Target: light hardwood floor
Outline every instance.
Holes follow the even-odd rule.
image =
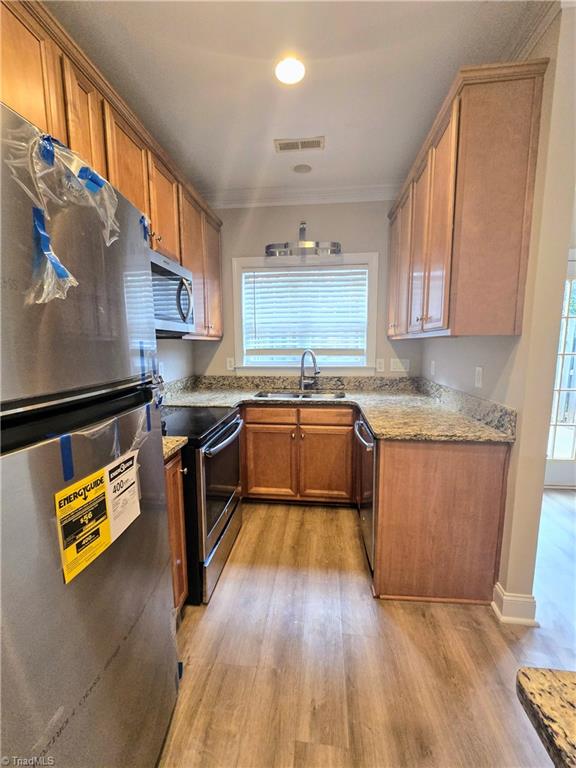
[[[560,601],[549,610],[555,625],[534,629],[499,625],[489,607],[378,601],[371,597],[369,576],[354,510],[283,505],[245,504],[244,525],[209,607],[187,607],[178,638],[185,667],[179,698],[160,764],[161,768],[233,768],[393,768],[404,766],[526,768],[552,765],[515,696],[515,673],[520,665],[574,666],[573,638],[562,622]],[[571,555],[567,540],[561,558]]]

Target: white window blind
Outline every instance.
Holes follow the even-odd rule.
[[[241,284],[243,353],[244,366],[279,366],[297,364],[305,347],[314,349],[321,364],[337,366],[367,366],[368,294],[369,266],[362,265],[357,267],[329,266],[309,266],[243,270]]]

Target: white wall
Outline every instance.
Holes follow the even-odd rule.
[[[502,402],[515,408],[519,414],[517,441],[512,451],[500,576],[500,582],[505,592],[531,596],[545,465],[546,445],[551,404],[562,294],[570,236],[574,186],[574,56],[576,7],[564,9],[530,53],[529,58],[550,57],[550,63],[546,74],[535,194],[534,213],[528,270],[522,336],[518,338],[492,338],[433,339],[423,342],[422,374],[430,377],[430,364],[434,359],[436,368],[434,379],[439,382]],[[484,368],[484,384],[481,390],[474,388],[474,369],[477,364]]]
[[[369,202],[362,203],[280,206],[219,210],[218,215],[223,219],[222,242],[223,253],[222,276],[223,281],[224,337],[221,343],[195,342],[195,373],[214,375],[230,375],[226,368],[226,357],[234,357],[234,322],[232,280],[232,258],[262,256],[267,243],[297,239],[299,221],[307,220],[309,237],[319,240],[339,240],[345,252],[376,252],[380,253],[376,356],[385,360],[385,375],[399,375],[390,373],[390,358],[410,359],[410,374],[419,375],[421,354],[420,341],[389,342],[386,337],[386,300],[388,229],[387,213],[392,202]]]
[[[194,347],[195,343],[189,340],[179,339],[157,339],[158,354],[158,358],[161,368],[160,372],[166,382],[173,381],[193,375],[194,371]]]

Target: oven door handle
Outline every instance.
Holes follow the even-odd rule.
[[[357,438],[363,445],[367,450],[368,452],[372,451],[374,447],[374,443],[366,440],[360,433],[360,427],[366,428],[364,424],[361,420],[357,420],[354,425],[354,431]]]
[[[242,418],[238,418],[235,422],[231,422],[238,425],[232,434],[216,445],[215,446],[209,445],[201,450],[206,457],[211,458],[223,450],[234,441],[241,431],[244,425],[244,421]]]

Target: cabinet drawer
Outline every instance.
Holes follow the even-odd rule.
[[[276,407],[272,408],[268,407],[246,407],[244,412],[245,414],[245,422],[250,423],[279,424],[297,424],[297,409],[293,408],[288,408]]]
[[[351,426],[354,422],[354,409],[351,407],[331,407],[321,408],[308,407],[299,409],[299,424],[310,424],[340,426]]]

